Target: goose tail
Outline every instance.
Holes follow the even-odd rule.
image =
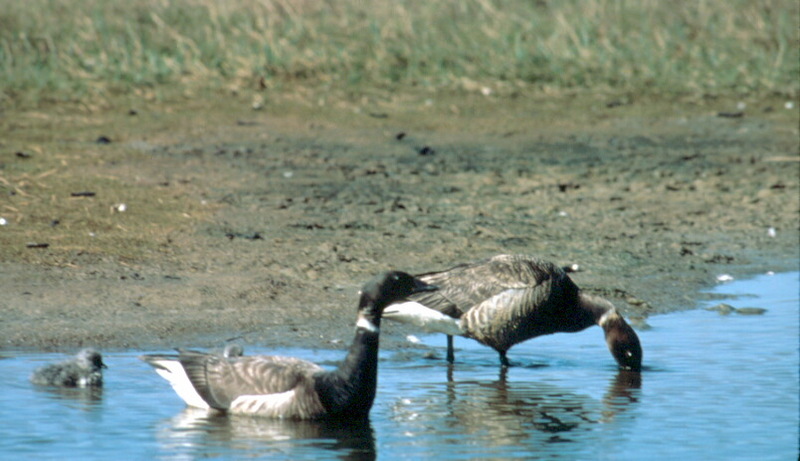
[[[183,366],[180,362],[177,355],[144,355],[139,358],[154,367],[156,372],[170,383],[174,390],[184,401],[188,406],[197,408],[208,409],[210,408],[209,404],[203,399],[194,387],[189,378]]]

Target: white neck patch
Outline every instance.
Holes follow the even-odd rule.
[[[379,333],[379,328],[369,320],[365,317],[359,316],[356,325],[357,328],[361,328],[372,333]]]
[[[607,322],[613,319],[617,319],[619,316],[618,312],[614,309],[609,309],[608,311],[603,314],[600,318],[597,323],[599,326],[604,327]]]

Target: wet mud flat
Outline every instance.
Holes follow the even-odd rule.
[[[716,277],[797,269],[800,192],[798,114],[779,100],[749,101],[747,111],[731,117],[736,100],[635,101],[583,96],[552,98],[408,95],[323,104],[267,103],[258,112],[242,98],[219,98],[173,106],[158,104],[131,109],[123,104],[83,115],[26,113],[3,116],[2,216],[8,222],[0,228],[0,274],[3,348],[66,349],[87,345],[102,348],[163,348],[183,345],[216,346],[229,339],[266,346],[345,347],[352,333],[357,290],[372,274],[390,268],[420,273],[499,253],[527,253],[582,268],[572,276],[583,289],[609,297],[635,324],[654,314],[697,307],[698,290],[716,283]],[[402,327],[385,323],[383,344],[388,348],[404,344]],[[62,190],[87,194],[66,197]]]

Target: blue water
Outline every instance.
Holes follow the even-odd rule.
[[[443,360],[425,358],[432,351],[443,357],[444,336],[423,336],[421,347],[381,353],[378,393],[369,423],[353,427],[307,422],[285,422],[246,417],[211,417],[185,408],[166,382],[136,358],[142,351],[106,352],[106,387],[99,391],[62,391],[33,386],[26,380],[33,369],[45,363],[64,359],[64,355],[2,352],[0,362],[0,457],[7,459],[194,459],[198,458],[349,459],[680,459],[732,459],[777,460],[798,459],[799,366],[798,348],[800,273],[763,276],[719,285],[714,291],[726,298],[702,304],[703,308],[723,301],[735,307],[760,307],[768,310],[764,315],[724,315],[702,309],[651,317],[648,329],[639,332],[645,352],[646,369],[640,374],[619,372],[604,345],[600,328],[536,339],[513,348],[508,356],[516,366],[502,371],[495,352],[466,339],[456,338],[456,365],[448,367]],[[271,353],[299,356],[328,366],[343,357],[343,351],[294,349],[273,350],[248,348],[246,354]]]

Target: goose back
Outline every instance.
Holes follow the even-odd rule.
[[[314,374],[323,370],[317,365],[297,358],[277,356],[252,356],[233,359],[214,354],[207,354],[191,351],[182,351],[179,360],[198,393],[211,407],[220,410],[229,410],[236,411],[232,403],[244,395],[262,395],[283,393],[289,391],[302,392],[303,388],[302,383],[312,379]]]
[[[578,301],[580,290],[561,268],[553,263],[522,255],[498,255],[488,259],[456,266],[448,270],[423,274],[417,277],[440,288],[436,291],[414,295],[414,300],[428,307],[461,320],[461,327],[465,335],[499,351],[505,351],[515,344],[537,336],[559,332],[572,332],[584,329],[596,323],[592,313],[579,308]]]
[[[316,385],[318,379],[326,374],[332,373],[313,363],[293,357],[266,356],[226,357],[219,354],[211,354],[189,350],[179,350],[179,354],[157,355],[147,355],[140,357],[152,366],[172,384],[178,394],[191,406],[235,414],[248,414],[276,418],[303,419],[317,419],[330,416],[328,410],[318,396]]]

